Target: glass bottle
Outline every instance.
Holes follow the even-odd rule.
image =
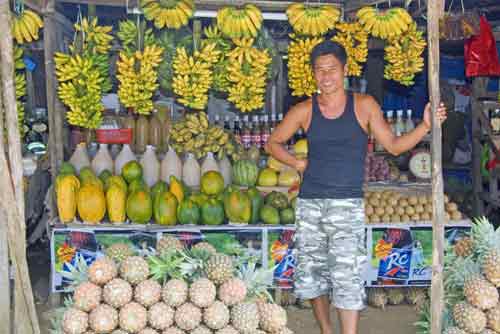
[[[250,125],[248,119],[248,115],[245,115],[243,119],[243,125],[241,138],[242,142],[244,148],[247,149],[251,146],[251,130]]]
[[[242,141],[242,131],[240,127],[240,121],[239,116],[236,116],[234,123],[233,132],[236,141],[238,141],[241,145]]]
[[[271,133],[270,128],[268,121],[268,115],[263,115],[262,118],[261,138],[261,146],[264,147],[265,147],[266,144]]]
[[[407,133],[412,131],[415,127],[412,117],[412,111],[411,109],[407,109],[406,113],[405,126],[405,132]]]
[[[252,137],[251,141],[253,145],[260,149],[261,147],[261,128],[259,122],[259,117],[258,115],[254,115],[253,118]]]

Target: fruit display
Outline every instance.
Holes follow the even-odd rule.
[[[211,43],[203,46],[200,51],[195,50],[192,56],[188,54],[185,48],[181,47],[177,49],[173,62],[174,78],[173,76],[172,88],[175,94],[179,96],[177,101],[189,108],[201,110],[205,109],[208,102],[208,93],[213,81],[212,73],[214,65],[218,62],[220,55],[220,51],[216,50],[216,43]]]
[[[310,96],[318,90],[314,79],[311,65],[310,54],[313,48],[318,44],[323,41],[323,38],[317,37],[301,37],[295,34],[290,34],[290,38],[291,40],[288,47],[288,84],[291,90],[293,96]]]
[[[43,22],[37,13],[28,9],[24,9],[19,13],[14,13],[12,16],[12,34],[15,40],[18,44],[29,43],[39,40],[39,31],[43,26]]]
[[[263,108],[266,90],[268,66],[272,61],[267,49],[260,49],[254,46],[254,38],[242,38],[240,39],[233,39],[235,46],[227,55],[229,62],[227,70],[228,74],[228,81],[231,83],[227,90],[228,94],[227,100],[231,102],[242,112],[249,112],[254,110]]]
[[[256,268],[255,259],[244,265],[237,257],[218,252],[207,243],[199,242],[188,249],[178,240],[170,236],[164,236],[158,241],[155,253],[143,257],[128,252],[119,263],[106,256],[100,258],[88,266],[84,265],[67,274],[72,278],[72,298],[66,300],[65,305],[54,312],[54,316],[51,320],[54,331],[79,334],[88,333],[183,333],[187,331],[193,333],[293,333],[287,326],[287,313],[283,308],[275,303],[267,290],[272,286],[273,269]],[[164,244],[170,244],[169,248],[160,248]]]
[[[336,23],[339,21],[341,13],[338,9],[330,5],[314,5],[307,3],[294,3],[289,6],[286,11],[289,23],[290,23],[294,31],[298,34],[308,36],[319,36],[323,35],[334,28]]]
[[[394,223],[417,222],[421,221],[426,222],[432,220],[432,197],[430,194],[418,193],[412,193],[408,192],[404,193],[391,190],[385,190],[383,191],[369,191],[365,193],[365,214],[367,223]],[[451,220],[459,220],[463,219],[463,215],[458,209],[457,205],[445,196],[446,219]]]
[[[413,22],[413,20],[409,13],[404,9],[399,7],[392,7],[382,12],[374,7],[361,7],[356,14],[360,24],[363,26],[363,29],[370,33],[372,36],[384,39],[395,37],[407,31],[409,27]]]
[[[410,86],[414,84],[414,78],[416,74],[422,71],[424,67],[423,51],[425,50],[426,44],[422,31],[417,30],[417,26],[415,21],[408,26],[408,30],[400,35],[388,39],[388,43],[385,47],[384,59],[388,62],[387,63],[384,69],[384,78],[398,82],[403,85]]]
[[[260,31],[263,19],[262,14],[258,7],[252,4],[247,4],[239,8],[229,5],[218,10],[216,19],[218,27],[225,36],[232,39],[251,37],[256,37]]]
[[[347,74],[349,76],[361,76],[362,72],[362,64],[366,62],[368,53],[368,33],[363,28],[358,21],[351,23],[345,23],[343,22],[336,25],[338,31],[332,40],[341,44],[345,48],[347,55],[347,65],[348,69]]]
[[[193,16],[195,8],[194,1],[190,0],[160,1],[148,0],[141,0],[141,5],[146,19],[154,22],[154,26],[158,29],[167,28],[174,29],[178,29],[188,24],[189,19]]]
[[[119,28],[117,32],[117,36],[120,40],[122,48],[126,53],[129,57],[137,51],[147,46],[151,46],[156,44],[155,37],[151,28],[147,28],[145,21],[136,22],[132,20],[119,21]]]
[[[425,305],[429,302],[428,288],[422,287],[391,287],[387,288],[377,287],[367,289],[368,304],[373,307],[378,308],[385,309],[387,305],[398,305],[405,304],[413,305],[417,311],[422,310]]]

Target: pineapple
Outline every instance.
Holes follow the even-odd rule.
[[[181,329],[188,331],[195,329],[199,325],[201,321],[202,315],[201,309],[197,307],[193,304],[188,302],[189,303],[185,303],[179,307],[177,309],[174,317],[176,325]]]
[[[206,278],[200,278],[192,283],[189,289],[189,296],[192,303],[201,308],[207,307],[211,305],[215,301],[216,295],[216,287],[211,281]]]
[[[453,326],[451,327],[446,328],[443,334],[468,334],[468,333],[461,329],[457,327]]]
[[[267,332],[275,333],[279,331],[286,326],[287,322],[287,315],[285,310],[280,306],[276,304],[266,303],[262,303],[258,305],[260,320],[260,327]]]
[[[294,332],[290,329],[288,327],[284,327],[282,328],[274,334],[294,334]]]
[[[206,263],[205,268],[206,273],[208,278],[212,281],[217,285],[223,284],[226,281],[233,277],[234,266],[231,257],[227,255],[218,253],[211,256]]]
[[[487,327],[497,332],[500,332],[500,305],[498,304],[494,307],[487,311]]]
[[[135,289],[134,295],[134,299],[145,307],[149,307],[161,300],[162,286],[156,281],[152,279],[148,279],[138,284]]]
[[[120,269],[120,273],[122,277],[130,283],[134,285],[138,284],[147,279],[149,275],[149,268],[148,264],[146,260],[139,256],[133,256],[124,260],[121,264]]]
[[[455,242],[453,249],[455,254],[460,257],[466,257],[470,256],[473,252],[473,244],[474,246],[472,239],[469,237],[463,237]]]
[[[217,253],[217,252],[216,248],[207,242],[200,242],[196,244],[190,249],[195,250],[203,250],[211,254],[212,255]]]
[[[495,331],[487,328],[485,329],[478,334],[495,334],[499,333]]]
[[[155,330],[149,327],[147,327],[143,329],[137,334],[157,334],[159,333]]]
[[[229,309],[223,302],[219,301],[215,301],[212,305],[205,309],[203,316],[204,322],[208,327],[214,330],[218,330],[224,328],[229,323],[230,317],[230,313]]]
[[[172,279],[167,282],[164,286],[162,290],[162,298],[165,303],[170,306],[175,307],[182,305],[187,299],[188,293],[188,286],[186,282],[182,280],[178,279]]]
[[[156,247],[157,253],[161,255],[165,252],[172,250],[176,250],[181,251],[185,248],[184,247],[181,241],[171,235],[165,234],[157,241]]]
[[[89,312],[98,306],[101,300],[102,293],[102,289],[97,285],[90,282],[84,282],[79,285],[74,291],[73,300],[74,298],[74,307],[81,310],[85,312]]]
[[[158,330],[164,330],[173,325],[174,319],[175,310],[163,302],[159,302],[151,306],[148,311],[148,319],[150,326]]]
[[[201,325],[194,329],[195,330],[190,331],[190,334],[212,334],[212,331],[205,326]]]
[[[239,334],[239,333],[235,328],[230,325],[229,325],[215,332],[217,334]]]
[[[115,278],[104,286],[103,293],[103,300],[108,304],[116,308],[119,308],[130,302],[132,299],[133,290],[131,285],[126,281],[120,278]]]
[[[485,314],[479,309],[465,302],[457,303],[453,308],[453,318],[458,327],[469,333],[480,333],[486,326],[487,319]]]
[[[68,308],[64,313],[62,323],[62,327],[65,334],[80,334],[84,333],[87,329],[88,325],[88,314],[82,311],[75,308]]]
[[[147,310],[143,306],[138,303],[134,302],[130,302],[121,308],[119,315],[119,319],[120,327],[124,330],[131,333],[136,333],[145,328],[147,323]]]
[[[106,304],[102,304],[92,310],[89,316],[89,324],[92,329],[97,333],[109,333],[117,327],[118,323],[118,313],[116,309]]]
[[[500,287],[500,227],[495,231],[494,226],[484,217],[481,219],[477,219],[471,229],[471,232],[474,244],[474,248],[480,258],[482,271],[487,279],[496,287]]]
[[[386,305],[388,301],[388,297],[384,289],[380,288],[372,288],[368,290],[368,301],[371,306],[378,308],[385,309],[385,305]]]
[[[387,295],[388,303],[392,305],[397,305],[401,304],[404,300],[405,298],[405,294],[403,289],[401,288],[391,288],[387,289]]]
[[[232,324],[238,331],[243,332],[249,332],[257,329],[260,320],[259,317],[258,306],[254,303],[247,302],[237,304],[232,308],[231,313],[231,320]]]
[[[247,289],[245,283],[241,279],[237,278],[232,278],[227,281],[220,286],[219,291],[219,296],[220,300],[224,302],[226,305],[231,306],[241,302],[245,299],[247,293]]]
[[[406,296],[406,300],[409,304],[414,305],[417,311],[421,310],[427,299],[427,288],[412,287],[407,290]]]
[[[95,260],[90,266],[88,270],[88,276],[90,281],[98,285],[103,285],[110,281],[117,276],[118,272],[117,266],[113,260],[108,257],[102,257]]]
[[[184,331],[179,328],[175,327],[171,327],[164,330],[162,334],[185,334],[185,331]]]
[[[128,257],[129,257],[134,255],[134,251],[132,247],[128,244],[126,243],[119,242],[111,245],[105,250],[106,255],[118,263],[120,263]]]

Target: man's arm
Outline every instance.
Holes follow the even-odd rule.
[[[289,166],[294,168],[302,172],[304,171],[307,164],[306,160],[297,159],[294,155],[290,154],[284,147],[283,144],[287,142],[296,132],[301,127],[303,127],[306,116],[306,103],[302,103],[296,106],[295,106],[287,112],[284,118],[272,132],[265,146],[265,151],[273,157]]]

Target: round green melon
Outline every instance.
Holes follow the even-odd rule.
[[[265,205],[261,208],[260,213],[260,217],[263,223],[268,224],[275,225],[280,223],[280,216],[279,211],[275,208],[269,205]]]
[[[133,180],[140,179],[142,179],[142,167],[139,162],[138,162],[134,160],[127,162],[122,168],[122,175],[129,185]]]
[[[257,165],[255,162],[248,160],[241,160],[234,163],[232,171],[233,181],[237,185],[250,187],[255,185],[257,181],[259,170]]]
[[[201,223],[205,225],[219,225],[223,223],[225,216],[223,203],[216,199],[211,198],[201,206]]]
[[[216,195],[220,193],[224,190],[224,180],[222,176],[219,172],[215,171],[209,171],[204,173],[200,181],[200,188],[201,192],[207,195]]]

